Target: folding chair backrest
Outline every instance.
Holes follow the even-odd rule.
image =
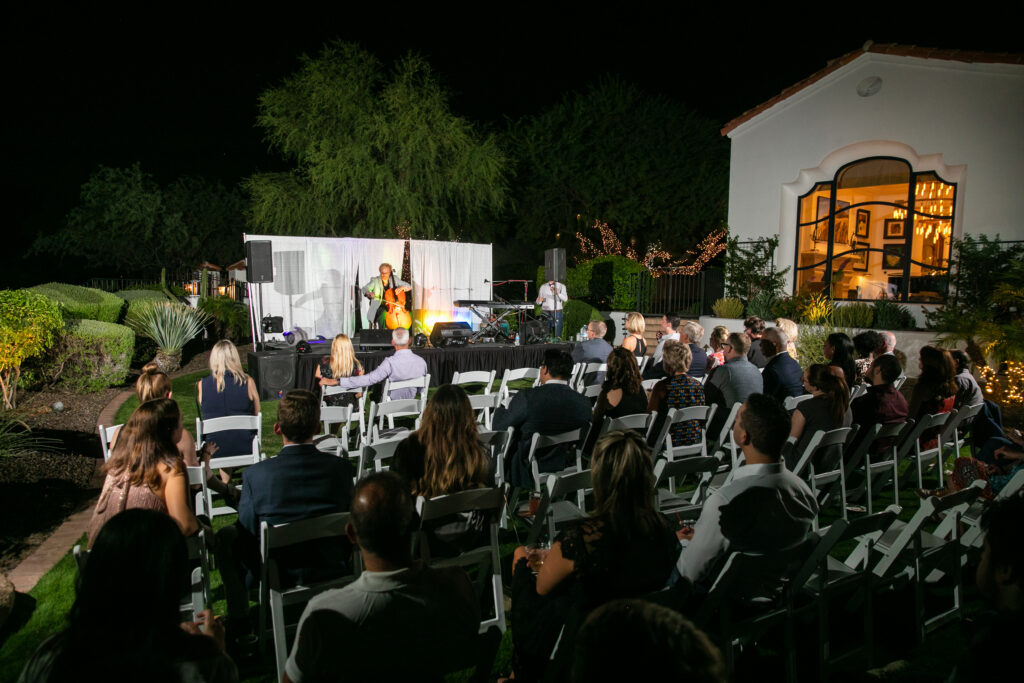
[[[898,391],[901,389],[902,385],[906,382],[907,378],[906,374],[901,374],[894,382],[894,388]]]
[[[715,441],[709,444],[712,451],[716,451],[726,449],[730,450],[731,460],[736,461],[736,453],[738,449],[734,443],[733,434],[733,427],[743,403],[737,402],[732,405],[719,433],[715,437]]]
[[[914,450],[925,432],[931,429],[944,426],[955,411],[948,413],[942,413],[926,415],[922,416],[905,438],[900,447],[898,453],[898,457],[902,459]]]
[[[652,413],[639,413],[621,416],[616,418],[610,417],[605,417],[600,429],[601,435],[611,431],[619,431],[632,430],[646,436],[648,429],[652,422],[652,417],[656,415],[656,411]]]
[[[798,396],[787,396],[784,400],[784,408],[788,411],[793,411],[798,404],[806,400],[813,398],[813,394],[806,394]]]
[[[119,429],[124,425],[120,424],[109,427],[105,427],[102,425],[98,425],[98,429],[104,461],[109,461],[111,453],[110,443],[112,442]]]
[[[707,455],[706,425],[712,420],[717,409],[717,405],[708,406],[702,405],[688,407],[680,409],[673,408],[668,411],[652,452],[652,457],[658,457],[662,455],[670,459],[695,455]],[[678,446],[673,446],[671,440],[671,428],[676,425],[687,421],[695,421],[699,422],[700,437],[697,443]]]
[[[478,384],[482,385],[484,394],[490,394],[492,390],[494,381],[496,374],[496,370],[486,371],[477,371],[455,372],[450,383],[453,385],[471,385]]]
[[[534,483],[537,490],[541,489],[541,476],[537,456],[539,452],[558,446],[572,447],[576,449],[576,458],[575,467],[581,470],[581,456],[579,452],[579,448],[583,435],[587,433],[589,426],[558,434],[546,435],[535,433],[532,437],[531,444],[528,455],[528,459],[534,479]]]
[[[501,395],[497,392],[493,393],[475,394],[468,396],[471,407],[474,411],[480,413],[476,421],[483,425],[486,429],[490,430],[491,426],[492,412],[500,405]]]
[[[388,462],[393,457],[398,446],[406,437],[405,433],[395,438],[377,441],[373,443],[364,443],[360,449],[359,462],[357,472],[357,480],[360,479],[371,471],[381,472],[390,468]]]
[[[232,456],[223,456],[219,457],[215,454],[210,460],[210,468],[218,468],[242,466],[254,464],[263,458],[261,446],[262,440],[262,420],[260,415],[235,415],[209,419],[196,418],[196,444],[201,444],[208,440],[216,442],[216,434],[223,431],[236,430],[242,430],[255,431],[252,453]]]
[[[504,464],[513,443],[514,427],[509,427],[504,431],[480,431],[480,438],[482,443],[488,450],[495,474],[495,482],[497,486],[501,486],[505,483]]]
[[[366,393],[365,388],[343,388],[339,386],[322,386],[321,405],[326,405],[326,399],[331,396],[335,396],[345,394],[355,394],[362,393],[365,398]]]
[[[851,390],[851,395],[850,400],[852,401],[866,394],[867,390],[867,384],[861,382],[853,387]]]
[[[577,381],[576,385],[570,385],[582,394],[585,388],[596,385],[588,383],[588,378],[594,377],[600,373],[606,372],[608,366],[603,362],[589,362],[582,365],[581,369],[577,376]]]
[[[827,431],[819,430],[815,433],[802,453],[793,472],[799,476],[804,476],[804,472],[809,470],[809,466],[815,454],[819,451],[834,447],[841,448],[846,442],[851,430],[848,426]]]
[[[972,406],[962,406],[955,411],[955,415],[947,421],[942,431],[940,439],[945,446],[952,446],[957,449],[959,442],[959,431],[962,429],[964,422],[971,420],[979,414],[984,406],[983,402]]]
[[[314,438],[314,443],[320,451],[335,453],[339,457],[349,451],[349,424],[354,421],[358,422],[359,418],[353,414],[353,408],[349,406],[321,406],[320,419],[323,429],[322,433]],[[332,427],[338,424],[342,425],[339,436],[333,433]]]
[[[512,382],[529,379],[534,381],[532,386],[536,387],[539,384],[540,378],[539,368],[519,368],[515,369],[506,369],[503,376],[499,389],[499,393],[505,396],[515,393],[516,390],[511,389],[508,385]]]
[[[421,377],[413,378],[405,380],[393,381],[389,378],[385,382],[382,394],[382,402],[389,402],[396,399],[391,399],[391,393],[398,390],[411,388],[416,390],[416,398],[424,400],[426,399],[430,384],[430,374],[428,373]]]
[[[693,456],[670,461],[659,457],[654,466],[655,488],[664,482],[694,474],[712,474],[717,471],[719,464],[718,459],[712,456]],[[710,479],[700,478],[700,482],[705,488]],[[704,495],[702,491],[697,498],[703,501]]]
[[[602,385],[598,384],[588,385],[581,388],[581,393],[587,398],[591,399],[592,401],[597,399],[600,394],[602,390]]]
[[[661,381],[660,379],[645,379],[640,382],[641,386],[642,384],[645,391],[649,392],[654,390],[654,385]]]
[[[373,402],[371,404],[367,427],[368,431],[368,441],[372,442],[380,440],[381,432],[385,429],[384,424],[385,417],[388,421],[388,428],[394,429],[394,417],[420,416],[425,407],[426,399],[400,399],[396,400],[384,401],[380,403]]]

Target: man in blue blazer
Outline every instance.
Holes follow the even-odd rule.
[[[789,341],[787,335],[778,328],[768,328],[760,339],[761,349],[768,360],[762,373],[763,385],[763,393],[783,402],[788,396],[799,396],[805,393],[802,382],[802,370],[797,361],[791,357],[787,350]]]
[[[586,436],[586,428],[592,416],[592,406],[588,399],[568,386],[567,381],[572,371],[573,361],[567,352],[559,350],[547,350],[540,371],[541,386],[520,391],[513,397],[507,408],[501,406],[496,410],[493,421],[493,430],[500,431],[514,426],[518,446],[512,451],[505,470],[507,481],[518,487],[533,488],[533,481],[528,456],[533,434],[552,435],[583,428],[581,439]],[[564,447],[556,447],[538,457],[539,471],[544,472],[560,471],[567,466]]]
[[[248,467],[244,472],[236,525],[222,529],[217,536],[217,558],[221,567],[229,618],[245,617],[248,610],[246,583],[254,584],[260,568],[260,528],[262,522],[277,524],[299,521],[333,513],[348,511],[352,496],[354,469],[347,460],[317,450],[312,441],[319,428],[319,401],[315,395],[305,390],[291,390],[279,401],[274,432],[282,438],[283,447],[277,456]],[[350,545],[344,539],[325,539],[289,547],[278,559],[278,566],[296,583],[317,582],[345,574],[351,551]]]

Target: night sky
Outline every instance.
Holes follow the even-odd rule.
[[[5,64],[2,155],[5,203],[4,232],[16,253],[22,253],[38,231],[55,231],[77,199],[79,188],[97,165],[126,166],[137,161],[162,184],[186,173],[234,183],[255,171],[283,168],[285,162],[268,153],[255,121],[258,94],[296,69],[300,53],[316,54],[324,43],[336,38],[357,41],[386,62],[413,50],[425,55],[452,92],[452,109],[485,127],[502,127],[505,120],[537,112],[610,74],[685,103],[723,124],[869,39],[935,47],[1024,52],[1024,39],[998,17],[915,11],[913,19],[899,20],[887,14],[844,25],[824,18],[823,6],[781,23],[762,16],[739,15],[739,5],[678,14],[656,7],[610,11],[584,6],[577,12],[538,5],[478,5],[464,13],[413,12],[392,4],[377,12],[357,12],[338,2],[330,10],[280,3],[265,11],[237,3],[245,14],[176,2],[151,15],[157,4],[120,12],[66,8],[5,16],[1,47]],[[40,278],[21,262],[0,270],[0,285],[30,284]],[[857,15],[870,14],[861,4]]]

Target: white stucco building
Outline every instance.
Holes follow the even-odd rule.
[[[864,48],[834,60],[823,69],[725,125],[722,132],[731,138],[729,221],[731,232],[743,239],[779,235],[778,268],[790,267],[788,286],[792,292],[822,292],[830,281],[835,299],[874,299],[889,295],[911,303],[937,303],[945,298],[951,239],[967,234],[1000,235],[1003,240],[1024,240],[1024,56],[980,53],[867,43]]]

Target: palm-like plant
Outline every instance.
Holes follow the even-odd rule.
[[[151,339],[157,344],[158,349],[154,362],[165,372],[169,373],[180,368],[181,353],[184,346],[199,334],[210,320],[209,314],[179,303],[163,302],[154,302],[150,304],[139,306],[131,312],[125,323],[139,335]]]

